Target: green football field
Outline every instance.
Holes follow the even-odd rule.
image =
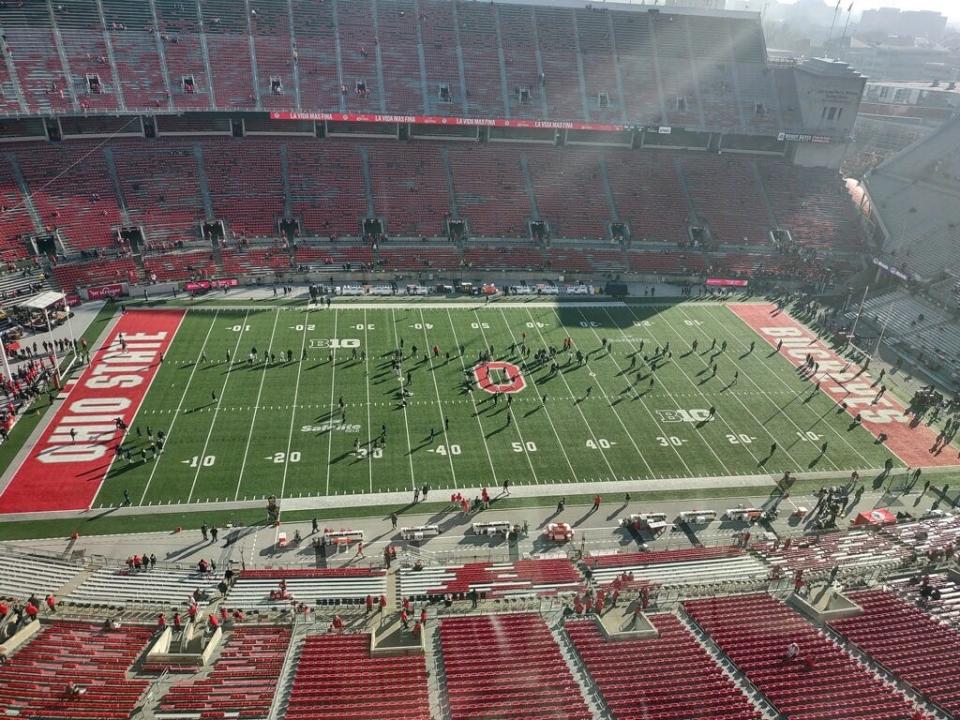
[[[271,307],[189,311],[127,436],[133,460],[116,459],[94,505],[119,505],[126,489],[135,504],[192,503],[411,490],[416,487],[477,489],[482,486],[600,482],[615,479],[645,481],[655,490],[659,478],[769,474],[815,470],[842,472],[882,467],[889,454],[864,428],[849,429],[849,420],[826,395],[819,394],[727,307],[713,304],[641,305],[490,304],[473,307],[400,304],[308,310]],[[482,350],[492,348],[494,359],[518,365],[526,386],[510,402],[480,389],[472,371]],[[553,346],[559,350],[568,336],[587,357],[582,364],[562,350],[552,362],[536,363],[536,351]],[[147,433],[167,432],[166,446],[157,459],[140,460],[139,448],[147,444]],[[642,358],[669,343],[672,356],[652,374]],[[727,351],[716,356],[717,376],[709,374],[711,338],[728,342]],[[392,353],[404,344],[400,374],[391,367]],[[511,382],[510,370],[490,373],[497,382]],[[530,354],[522,359],[518,347],[525,342]],[[704,419],[711,406],[717,411],[711,422]],[[404,407],[401,387],[411,392]],[[247,359],[256,347],[258,362]],[[689,352],[695,338],[700,350]],[[373,442],[384,432],[385,444]]]

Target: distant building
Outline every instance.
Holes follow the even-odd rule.
[[[859,34],[864,35],[872,34],[909,36],[926,38],[935,40],[941,37],[946,27],[947,17],[937,12],[931,11],[902,11],[896,8],[880,8],[863,11],[859,26]]]
[[[726,9],[726,0],[663,0],[662,5],[668,7],[680,7],[709,10],[722,10]]]
[[[865,75],[876,81],[883,80],[905,82],[930,82],[936,80],[947,82],[957,79],[957,66],[949,50],[929,40],[904,36],[892,36],[877,40],[869,40],[858,36],[851,39],[847,46],[833,48],[835,54]]]

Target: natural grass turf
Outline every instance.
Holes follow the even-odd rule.
[[[415,485],[467,490],[503,484],[564,484],[629,479],[658,488],[658,479],[678,477],[729,476],[734,486],[738,475],[819,470],[841,474],[881,467],[889,454],[863,427],[852,428],[828,396],[818,393],[724,306],[692,303],[669,305],[518,307],[495,303],[468,308],[430,309],[398,304],[384,308],[280,309],[271,306],[241,311],[214,308],[189,312],[130,431],[128,442],[136,452],[146,441],[147,429],[169,433],[162,457],[145,463],[116,461],[94,506],[119,505],[125,488],[142,505],[395,491],[411,491]],[[525,341],[533,352],[550,345],[560,348],[566,336],[590,358],[582,367],[573,363],[554,376],[546,365],[524,369],[527,386],[508,408],[503,398],[496,406],[482,390],[463,390],[464,371],[473,368],[480,350],[492,346],[497,359],[521,362],[509,345]],[[400,378],[390,369],[386,356],[403,338],[403,372],[413,372],[408,407],[399,407]],[[669,342],[673,357],[655,372],[653,388],[641,356]],[[716,355],[718,376],[708,379],[710,339],[728,342],[727,352]],[[252,348],[277,354],[276,363],[248,365],[246,357]],[[369,443],[386,426],[387,446],[379,453]],[[712,423],[693,421],[713,405],[718,410]],[[349,343],[366,352],[366,359],[354,358]],[[346,421],[341,423],[338,399],[346,403]],[[436,344],[440,358],[422,358]],[[612,352],[600,352],[602,337],[608,339]],[[279,361],[291,349],[294,362]],[[688,352],[696,337],[700,352]],[[408,357],[416,344],[419,357]],[[636,367],[627,373],[636,352]]]

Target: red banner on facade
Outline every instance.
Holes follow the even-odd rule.
[[[748,286],[748,280],[741,279],[740,279],[707,278],[705,285],[713,287],[744,287]]]
[[[98,300],[125,295],[124,287],[122,283],[118,283],[95,288],[87,288],[87,295],[89,300]]]
[[[295,112],[284,111],[270,113],[271,120],[348,122],[369,123],[388,123],[457,126],[533,129],[579,130],[609,132],[620,132],[628,129],[626,125],[574,121],[491,118],[471,118],[423,115],[381,114],[370,114],[327,112]]]

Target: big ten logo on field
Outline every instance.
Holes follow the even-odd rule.
[[[712,420],[709,410],[705,409],[687,409],[679,409],[659,410],[656,411],[661,422],[668,423],[678,423],[682,422],[693,423],[708,422]]]
[[[479,387],[490,394],[509,393],[516,393],[525,388],[525,380],[519,367],[513,363],[502,361],[493,361],[479,364],[474,369],[474,374]]]
[[[356,338],[347,338],[343,339],[333,338],[318,338],[320,339],[310,338],[308,346],[311,349],[355,349],[360,347],[360,340]]]

